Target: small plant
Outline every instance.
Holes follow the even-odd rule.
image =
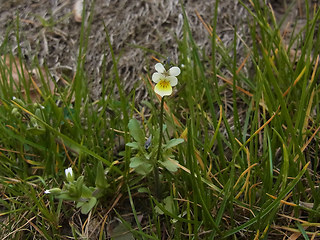
[[[175,157],[172,154],[172,148],[176,146],[184,141],[183,139],[177,138],[172,139],[161,145],[161,154],[158,159],[157,156],[159,149],[159,140],[160,130],[155,131],[147,138],[144,132],[141,128],[138,121],[135,119],[131,119],[128,125],[131,136],[133,137],[135,141],[125,144],[131,148],[137,153],[130,160],[130,167],[134,169],[138,173],[142,175],[146,176],[152,171],[156,168],[158,168],[161,166],[165,168],[171,172],[176,172],[178,167],[177,168],[176,160],[172,159]],[[166,127],[164,124],[163,131],[165,131]]]
[[[81,213],[88,214],[97,203],[97,199],[101,197],[109,186],[105,177],[104,169],[102,164],[100,161],[97,165],[96,178],[95,183],[96,187],[87,187],[84,182],[84,176],[79,176],[76,181],[75,179],[73,171],[71,167],[65,169],[65,174],[67,182],[64,183],[63,189],[57,188],[53,188],[45,191],[46,194],[51,194],[55,195],[59,199],[77,202],[76,208],[81,208]]]
[[[180,73],[180,69],[177,67],[172,67],[167,71],[161,62],[154,65],[157,72],[152,74],[152,79],[156,84],[154,91],[161,96],[161,106],[159,119],[159,129],[154,131],[150,129],[151,133],[148,139],[136,119],[131,119],[128,126],[131,135],[135,141],[126,144],[137,152],[136,155],[130,159],[130,167],[134,169],[138,173],[146,176],[152,171],[154,171],[155,183],[155,187],[157,192],[156,196],[160,198],[159,167],[163,167],[171,172],[176,172],[178,168],[177,161],[173,160],[172,148],[183,142],[184,140],[180,138],[174,138],[163,143],[163,137],[166,127],[163,123],[163,114],[165,96],[168,96],[172,94],[172,87],[177,85],[178,81],[177,77]]]

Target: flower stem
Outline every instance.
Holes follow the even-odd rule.
[[[160,120],[159,121],[160,127],[159,140],[159,144],[156,161],[156,164],[154,168],[155,184],[156,196],[159,200],[161,198],[160,183],[159,175],[158,162],[160,160],[161,156],[162,143],[163,133],[163,118],[164,100],[164,95],[161,100]]]

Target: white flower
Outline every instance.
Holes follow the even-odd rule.
[[[154,89],[154,91],[162,97],[164,96],[168,96],[172,94],[172,87],[177,85],[178,81],[177,77],[180,73],[181,72],[179,67],[171,67],[167,72],[162,63],[158,63],[154,66],[157,72],[152,74],[152,78],[153,82],[157,83]]]
[[[65,170],[65,174],[68,181],[70,182],[74,180],[73,173],[73,171],[71,167],[70,167],[66,169]]]
[[[57,188],[53,188],[49,190],[45,190],[44,193],[47,194],[59,194],[63,191],[61,189]]]

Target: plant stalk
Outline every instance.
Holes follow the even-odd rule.
[[[155,184],[156,192],[156,196],[159,200],[161,197],[160,181],[159,176],[158,161],[160,160],[161,156],[162,143],[163,133],[163,117],[164,101],[164,97],[162,97],[161,102],[160,118],[159,122],[160,126],[159,141],[159,145],[157,154],[156,163],[154,168]]]

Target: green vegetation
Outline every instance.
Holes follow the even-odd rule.
[[[308,23],[298,35],[292,35],[286,47],[277,24],[269,7],[259,5],[259,0],[253,0],[251,5],[244,5],[251,16],[250,30],[252,43],[246,50],[247,58],[239,63],[236,52],[237,34],[232,49],[227,48],[213,30],[208,36],[212,38],[212,54],[207,57],[194,41],[185,13],[184,36],[179,42],[179,66],[181,70],[174,92],[163,101],[153,91],[151,83],[154,61],[149,72],[139,84],[144,84],[149,93],[149,100],[142,101],[135,99],[135,89],[130,93],[124,92],[117,68],[118,56],[114,56],[110,41],[106,43],[113,56],[114,68],[108,79],[103,79],[103,97],[98,101],[92,102],[89,97],[84,66],[89,24],[82,28],[77,70],[74,79],[68,79],[63,87],[56,84],[53,91],[46,85],[52,80],[40,71],[39,77],[43,87],[35,92],[40,98],[35,99],[30,93],[35,84],[28,75],[18,74],[19,83],[15,82],[12,69],[23,66],[22,51],[15,62],[7,40],[0,46],[1,54],[8,57],[0,61],[1,98],[0,113],[0,185],[1,191],[0,210],[0,236],[5,239],[116,239],[282,239],[286,234],[305,239],[315,239],[320,237],[319,229],[320,225],[319,162],[320,97],[318,59],[320,47],[320,33],[316,27],[319,20],[320,11],[306,16]],[[216,30],[218,1],[214,9],[212,28]],[[73,174],[66,179],[65,168],[73,168]],[[244,66],[250,70],[250,74],[243,72]],[[160,53],[154,57],[164,61]],[[43,192],[52,188],[50,195]],[[117,95],[113,94],[115,88],[119,89]]]

